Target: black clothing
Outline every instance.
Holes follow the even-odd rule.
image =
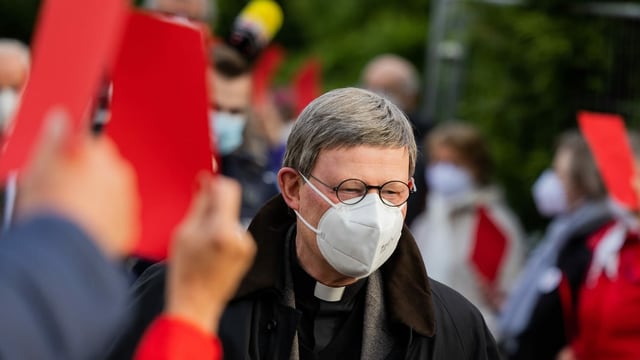
[[[232,153],[222,157],[221,162],[221,173],[238,181],[242,187],[241,219],[243,223],[248,224],[258,211],[269,199],[278,194],[277,181],[276,174],[269,170],[266,163],[263,164],[248,152],[241,148]]]

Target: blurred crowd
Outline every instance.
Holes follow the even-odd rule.
[[[47,114],[34,157],[17,181],[4,186],[2,213],[4,227],[0,241],[0,359],[213,359],[350,359],[640,359],[640,270],[640,216],[611,200],[586,139],[574,128],[547,140],[554,157],[532,186],[531,199],[549,223],[532,247],[518,215],[507,203],[485,135],[468,119],[436,123],[420,116],[421,79],[415,65],[395,54],[379,54],[363,67],[359,83],[352,88],[331,90],[297,111],[301,96],[294,87],[269,87],[263,97],[257,97],[256,69],[268,44],[218,39],[206,26],[216,8],[207,0],[148,0],[143,6],[160,16],[198,24],[207,35],[210,138],[220,176],[200,174],[189,210],[174,232],[169,259],[159,262],[130,255],[138,230],[135,173],[111,141],[96,128],[71,149],[64,145],[70,135],[69,120],[63,110]],[[0,38],[0,138],[10,137],[12,121],[28,78],[31,56],[28,46],[16,40]],[[640,137],[632,130],[628,140],[640,166]],[[629,179],[640,199],[640,179]]]

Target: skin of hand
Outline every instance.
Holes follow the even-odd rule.
[[[577,360],[575,354],[571,348],[572,347],[567,346],[560,351],[556,357],[556,360]]]
[[[94,138],[88,132],[84,137],[70,140],[69,121],[65,111],[57,110],[50,113],[45,120],[41,137],[32,157],[24,172],[19,175],[19,183],[17,209],[18,216],[23,216],[30,213],[43,210],[52,211],[68,218],[85,230],[107,256],[117,258],[130,252],[139,233],[139,215],[140,207],[135,173],[131,165],[121,157],[113,143],[107,138]]]
[[[272,99],[268,98],[263,101],[254,105],[253,113],[260,130],[271,146],[276,146],[280,144],[282,132],[285,126],[285,122],[277,109],[275,104]]]
[[[186,320],[209,333],[217,333],[218,322],[227,302],[232,298],[242,278],[252,263],[257,248],[251,235],[241,227],[239,220],[241,197],[241,187],[236,181],[219,176],[214,179],[212,174],[200,174],[198,180],[199,188],[184,219],[175,231],[169,262],[167,301],[166,314]]]

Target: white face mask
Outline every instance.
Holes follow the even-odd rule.
[[[296,211],[295,212],[302,222],[311,230],[316,233],[316,240],[321,253],[327,262],[337,271],[346,276],[357,278],[363,278],[368,276],[384,264],[395,250],[402,231],[404,219],[401,211],[402,207],[391,207],[384,204],[376,193],[367,194],[359,203],[352,205],[340,203],[335,204],[302,175],[301,175],[311,189],[332,206],[320,218],[317,229],[310,224]]]
[[[225,155],[229,154],[238,148],[243,143],[243,133],[247,120],[246,115],[240,114],[232,114],[228,112],[217,111],[212,111],[210,114],[210,128],[213,130],[216,141],[218,149],[221,155]]]
[[[541,174],[532,187],[532,192],[535,204],[540,214],[550,217],[561,214],[566,213],[568,209],[568,205],[566,192],[558,176],[553,170],[547,169]]]
[[[446,162],[439,162],[425,168],[425,179],[431,192],[438,194],[445,197],[454,197],[463,194],[472,190],[474,186],[472,178],[469,172],[463,168],[452,163]]]
[[[0,91],[0,130],[5,129],[14,113],[18,104],[18,94],[14,90],[10,89],[5,89]]]

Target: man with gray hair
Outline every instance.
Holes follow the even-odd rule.
[[[28,47],[19,41],[12,39],[4,39],[0,38],[0,133],[4,133],[5,129],[17,106],[20,93],[26,82],[30,66],[30,56]]]
[[[267,202],[248,227],[258,245],[256,260],[222,318],[219,331],[226,359],[499,359],[495,343],[477,309],[456,292],[428,278],[415,241],[403,223],[407,201],[413,191],[413,174],[416,158],[416,146],[410,125],[404,114],[388,100],[366,90],[348,88],[331,91],[316,99],[302,112],[289,137],[283,166],[277,175],[282,194]],[[163,288],[163,265],[156,265],[143,274],[137,288],[139,309],[158,308]]]

